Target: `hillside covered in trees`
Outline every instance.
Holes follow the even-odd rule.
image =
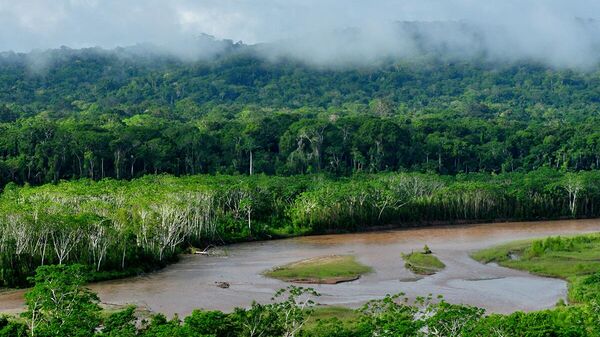
[[[216,40],[220,45],[220,54],[208,59],[185,60],[141,46],[113,50],[68,48],[23,54],[8,52],[0,54],[0,186],[9,182],[39,184],[67,179],[112,177],[129,179],[152,173],[181,175],[202,173],[287,175],[322,172],[342,176],[359,172],[406,171],[434,172],[442,174],[527,171],[543,167],[574,171],[594,169],[600,167],[600,72],[592,70],[557,69],[533,62],[509,63],[492,63],[488,61],[460,61],[431,54],[414,60],[385,60],[368,67],[315,67],[285,58],[269,59],[258,55],[257,47]]]
[[[335,0],[269,1],[74,1],[0,1],[0,336],[79,336],[330,337],[437,336],[600,337],[600,5],[588,0],[554,1],[453,0],[426,2],[415,0],[367,2]],[[315,289],[296,285],[315,284]]]

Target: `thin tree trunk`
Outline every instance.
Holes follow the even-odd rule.
[[[249,175],[253,175],[253,155],[252,151],[250,151],[250,155],[249,168]]]
[[[121,155],[120,150],[117,150],[115,153],[115,165],[116,175],[117,179],[120,179],[120,159]]]
[[[123,250],[121,266],[122,270],[124,270],[125,262],[126,248],[126,244],[123,245]]]

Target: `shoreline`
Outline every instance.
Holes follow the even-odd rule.
[[[316,235],[269,241],[231,244],[226,255],[184,255],[179,262],[159,271],[132,278],[91,283],[87,286],[99,294],[101,301],[113,305],[131,304],[141,306],[153,312],[186,315],[194,309],[231,311],[233,307],[244,307],[254,300],[267,303],[277,289],[285,288],[286,282],[266,278],[262,274],[265,270],[301,259],[330,254],[354,254],[360,262],[373,268],[374,272],[355,281],[331,285],[314,285],[324,296],[318,301],[325,305],[340,305],[352,307],[389,293],[405,292],[412,297],[430,293],[442,295],[450,301],[486,307],[491,312],[506,313],[516,311],[530,311],[553,307],[557,300],[566,295],[566,282],[537,276],[492,265],[483,265],[470,257],[469,252],[499,243],[528,238],[593,232],[600,231],[600,219],[555,221],[515,222],[504,224],[472,224],[459,226],[425,227],[329,235]],[[428,244],[448,267],[436,275],[415,279],[412,273],[406,270],[399,256],[400,252],[422,249],[424,243]],[[13,291],[14,297],[0,297],[4,310],[22,306],[22,299],[16,298],[27,289]],[[528,298],[534,287],[548,288],[548,293],[535,295],[542,298]],[[217,288],[215,282],[227,282],[232,285],[227,289]]]
[[[524,223],[531,224],[547,222],[560,221],[600,220],[600,217],[583,217],[579,218],[565,217],[558,218],[550,218],[530,220],[526,219],[502,219],[488,220],[430,221],[422,223],[403,223],[374,226],[362,228],[355,231],[334,231],[318,233],[308,233],[296,235],[271,236],[270,238],[260,238],[256,239],[240,240],[219,244],[211,243],[198,247],[189,246],[186,248],[182,248],[184,252],[180,253],[170,261],[149,271],[138,273],[133,273],[120,277],[108,278],[97,280],[93,280],[88,284],[93,284],[134,278],[153,274],[161,271],[170,266],[175,265],[184,257],[198,255],[194,252],[185,252],[187,249],[194,248],[200,250],[204,248],[214,247],[211,249],[235,246],[235,245],[249,243],[264,243],[289,239],[308,238],[335,235],[346,235],[392,231],[396,231],[422,229],[447,229],[457,227],[467,227],[488,224],[513,223]],[[0,295],[7,292],[30,289],[30,287],[0,287]]]

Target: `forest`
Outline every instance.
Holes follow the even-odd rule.
[[[64,48],[23,54],[6,52],[0,54],[0,186],[11,182],[36,185],[73,179],[132,179],[146,174],[167,173],[175,175],[208,174],[245,174],[290,175],[322,173],[337,176],[349,176],[356,173],[412,171],[442,174],[524,172],[543,167],[569,171],[592,170],[600,167],[599,72],[552,68],[535,62],[499,63],[454,60],[432,55],[418,59],[390,60],[366,67],[316,67],[285,59],[270,60],[257,56],[252,46],[229,43],[224,52],[214,59],[184,60],[157,52],[151,53],[140,46],[113,50]]]
[[[359,310],[351,310],[352,321],[310,319],[319,316],[318,293],[311,289],[291,287],[276,293],[272,304],[259,303],[227,313],[197,310],[183,320],[156,314],[143,321],[134,307],[112,312],[102,311],[97,295],[84,288],[85,283],[152,272],[178,260],[178,255],[213,245],[305,235],[351,232],[395,227],[519,220],[535,220],[600,217],[600,71],[550,67],[533,61],[498,63],[484,58],[466,61],[430,54],[417,59],[383,60],[370,66],[316,66],[285,58],[262,58],[253,46],[220,40],[221,53],[213,58],[186,60],[141,46],[109,50],[94,48],[0,53],[0,287],[32,287],[25,297],[27,309],[19,319],[0,317],[0,336],[422,336],[600,336],[598,297],[588,293],[580,303],[532,313],[486,314],[484,310],[426,297],[409,304],[400,294],[368,302]],[[597,285],[598,275],[583,279]]]
[[[600,174],[597,170],[570,173],[544,168],[532,172],[495,174],[481,173],[462,174],[454,176],[416,173],[383,173],[334,178],[323,175],[307,175],[290,177],[209,175],[177,177],[166,175],[150,175],[129,181],[110,179],[95,181],[88,179],[44,185],[40,187],[7,185],[0,199],[0,281],[3,286],[27,286],[27,279],[41,265],[79,263],[96,272],[91,276],[98,280],[129,275],[156,269],[177,258],[178,253],[210,244],[223,244],[250,240],[276,238],[298,235],[364,230],[390,224],[397,226],[527,219],[532,220],[561,218],[600,217]]]

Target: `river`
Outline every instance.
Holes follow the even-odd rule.
[[[448,302],[468,304],[485,308],[490,312],[506,313],[521,310],[529,311],[553,307],[559,299],[566,297],[567,285],[563,280],[541,277],[491,264],[485,266],[469,258],[469,252],[509,241],[554,235],[564,235],[600,231],[600,219],[534,222],[516,222],[404,229],[363,233],[313,236],[271,241],[237,244],[219,248],[226,253],[221,256],[186,255],[177,263],[155,273],[137,277],[92,284],[89,288],[98,293],[102,302],[111,305],[134,304],[155,312],[186,315],[196,308],[230,311],[237,306],[247,306],[254,300],[267,303],[275,291],[286,286],[284,282],[264,277],[261,273],[275,266],[307,258],[332,254],[355,255],[360,262],[373,267],[374,271],[355,281],[334,285],[312,285],[322,296],[316,301],[326,304],[356,307],[368,300],[401,292],[409,298],[431,294],[442,295]],[[420,250],[426,243],[447,267],[437,274],[419,279],[404,267],[401,253]],[[23,291],[0,292],[0,312],[17,312],[23,308]],[[226,289],[218,288],[214,282],[228,282],[231,286]]]

